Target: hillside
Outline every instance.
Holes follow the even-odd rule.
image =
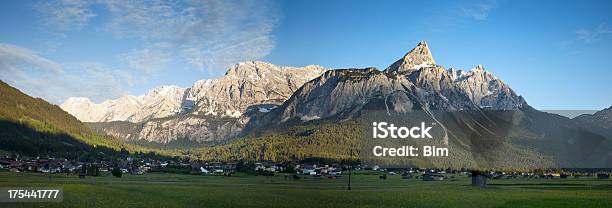
[[[198,159],[207,160],[259,160],[288,161],[301,160],[309,158],[322,158],[336,160],[342,160],[351,158],[349,152],[353,150],[353,159],[357,159],[359,150],[361,147],[363,132],[360,125],[355,121],[348,121],[341,123],[312,123],[304,125],[294,126],[280,126],[275,129],[250,135],[244,138],[234,140],[226,144],[209,147],[196,148],[182,154],[188,154]]]
[[[1,81],[0,82],[0,149],[32,156],[63,156],[73,158],[81,156],[84,153],[96,153],[101,151],[109,153],[123,149],[132,150],[143,150],[133,146],[125,144],[119,140],[106,136],[102,136],[95,133],[74,117],[62,110],[59,106],[51,104],[44,100],[39,98],[34,98],[29,96]]]
[[[612,106],[609,107],[593,114],[585,114],[578,116],[572,119],[575,120],[582,121],[590,124],[599,126],[603,128],[610,129],[608,130],[612,131]]]

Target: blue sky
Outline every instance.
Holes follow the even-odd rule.
[[[88,97],[97,102],[127,94],[139,95],[158,85],[176,85],[187,88],[197,80],[221,77],[228,67],[240,61],[261,60],[280,65],[297,66],[316,64],[333,68],[362,67],[373,66],[383,70],[422,40],[427,41],[438,64],[448,67],[468,69],[480,64],[507,83],[533,106],[540,109],[601,109],[612,105],[612,64],[609,57],[612,52],[612,2],[608,1],[331,1],[304,0],[270,1],[214,1],[148,2],[70,0],[72,1],[0,1],[0,79],[32,95],[44,98],[57,104],[71,96]]]

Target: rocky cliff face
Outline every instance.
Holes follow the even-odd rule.
[[[239,117],[250,107],[261,105],[260,110],[265,111],[270,110],[264,107],[267,104],[279,105],[291,96],[291,94],[305,83],[317,77],[328,69],[314,65],[303,67],[282,67],[264,62],[254,61],[252,62],[242,62],[231,67],[221,79],[211,80],[200,80],[193,85],[188,92],[186,99],[192,102],[194,106],[191,112],[198,115],[203,114],[217,116]]]
[[[119,121],[142,122],[154,118],[160,118],[182,114],[206,115],[232,117],[239,118],[247,108],[256,105],[274,104],[278,105],[285,101],[296,90],[306,82],[317,77],[328,69],[314,65],[303,67],[283,67],[259,61],[242,62],[235,65],[228,70],[224,77],[211,80],[199,80],[190,88],[186,89],[174,86],[160,86],[141,96],[133,96],[127,95],[115,100],[108,100],[98,104],[93,103],[87,98],[69,98],[60,107],[84,122],[100,122]],[[262,111],[269,110],[261,108]]]
[[[517,109],[523,106],[524,100],[513,91],[509,86],[489,72],[485,70],[482,65],[478,65],[478,66],[469,71],[453,70],[450,71],[453,81],[460,88],[479,106],[486,109],[497,109],[495,110],[504,109]]]
[[[87,122],[97,122],[100,124],[90,124],[91,128],[128,140],[140,140],[159,143],[167,143],[181,139],[198,142],[217,142],[238,135],[249,118],[248,113],[264,113],[281,104],[290,97],[292,93],[308,81],[317,77],[329,69],[319,66],[313,65],[302,67],[283,67],[259,61],[239,63],[230,68],[222,78],[209,80],[199,80],[190,88],[185,89],[172,86],[164,86],[156,88],[141,96],[125,96],[115,100],[106,101],[99,104],[94,104],[86,98],[69,98],[61,107],[81,120]],[[98,122],[125,121],[141,124],[136,126],[121,122],[108,124]]]
[[[402,76],[396,76],[381,72],[374,68],[364,69],[344,69],[329,71],[320,77],[306,84],[294,94],[291,98],[275,111],[279,117],[269,119],[273,122],[283,122],[291,120],[303,121],[331,118],[343,120],[358,117],[360,110],[386,110],[398,112],[410,112],[416,110],[454,110],[468,108],[475,108],[470,102],[458,104],[439,93],[420,88],[409,80]],[[463,93],[457,96],[464,100],[469,100]]]
[[[307,121],[326,118],[347,119],[355,117],[361,110],[371,108],[384,109],[399,112],[409,112],[417,110],[438,111],[477,110],[483,108],[489,108],[497,110],[516,110],[524,104],[524,100],[513,92],[507,85],[480,66],[467,72],[446,69],[436,64],[425,42],[421,42],[413,49],[382,72],[374,68],[358,69],[341,69],[329,71],[317,78],[305,84],[287,101],[266,119],[273,123],[281,123],[287,121]]]

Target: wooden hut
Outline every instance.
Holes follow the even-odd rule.
[[[472,182],[472,186],[482,188],[486,188],[487,186],[487,175],[479,171],[472,171],[471,174]]]

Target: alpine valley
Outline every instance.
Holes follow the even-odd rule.
[[[224,76],[217,79],[196,81],[191,87],[159,86],[140,96],[126,95],[115,100],[93,103],[88,98],[74,97],[67,99],[60,107],[99,134],[112,136],[134,146],[151,148],[178,149],[181,154],[207,160],[228,160],[245,159],[283,161],[313,157],[320,158],[343,159],[351,157],[350,153],[368,145],[362,138],[364,131],[359,121],[372,111],[383,111],[396,114],[421,112],[444,127],[444,139],[439,145],[449,146],[452,160],[436,159],[411,161],[410,165],[444,167],[506,167],[612,167],[612,129],[610,125],[610,109],[590,115],[579,116],[573,119],[536,110],[506,84],[480,65],[468,70],[447,69],[437,64],[426,42],[420,42],[417,46],[382,71],[375,68],[331,69],[315,65],[300,67],[284,67],[260,61],[242,62],[231,67]]]

